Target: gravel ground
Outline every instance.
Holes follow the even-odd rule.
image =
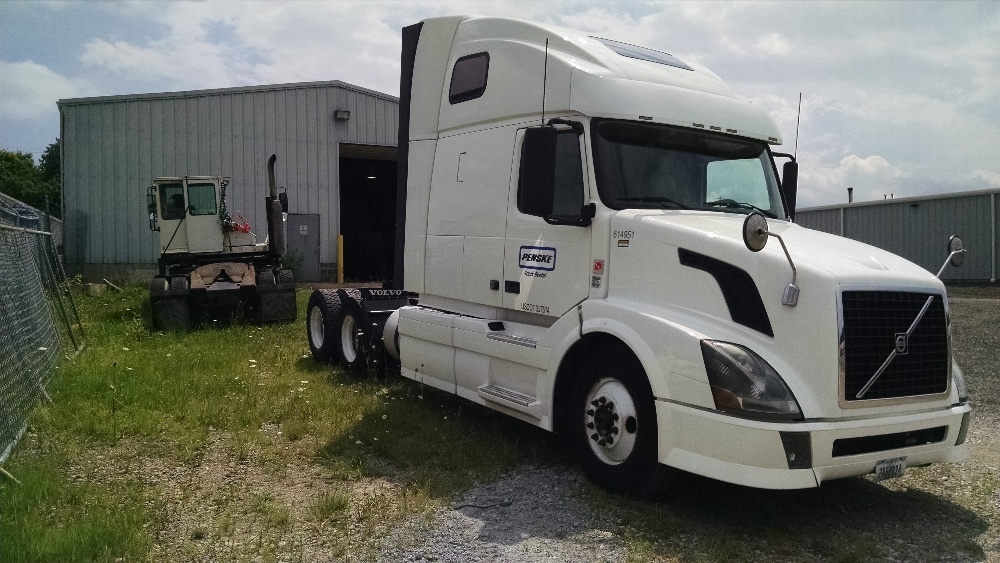
[[[612,530],[618,527],[609,517],[601,517],[581,499],[580,484],[585,478],[578,470],[546,468],[509,475],[496,482],[472,489],[431,520],[413,519],[394,533],[378,560],[385,563],[421,561],[439,561],[443,563],[487,562],[532,563],[571,561],[582,562],[601,562],[624,561],[626,553],[621,539]]]
[[[902,478],[875,484],[867,477],[831,482],[816,490],[770,492],[729,485],[689,475],[681,477],[668,495],[637,507],[629,501],[613,502],[610,510],[595,510],[592,490],[576,468],[534,469],[474,488],[433,517],[412,518],[385,540],[379,561],[624,561],[628,552],[627,535],[634,535],[621,524],[631,519],[639,519],[640,535],[652,535],[652,543],[660,547],[644,553],[630,553],[632,560],[654,559],[663,561],[702,559],[714,560],[828,561],[1000,561],[1000,487],[997,486],[998,459],[1000,459],[1000,299],[981,298],[981,293],[966,292],[970,297],[952,298],[954,351],[967,379],[974,408],[969,461],[911,470]],[[764,520],[764,538],[740,534],[746,521]],[[651,510],[669,515],[644,524],[641,515],[632,518],[627,511]],[[719,535],[732,539],[719,550]],[[659,522],[669,522],[668,529],[656,529]]]

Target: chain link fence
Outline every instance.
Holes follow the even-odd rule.
[[[66,282],[66,276],[52,240],[47,219],[28,207],[0,202],[0,465],[6,460],[26,428],[27,419],[40,398],[48,396],[44,388],[51,378],[64,348],[64,342],[72,347],[74,353],[82,349],[82,330],[76,308]]]

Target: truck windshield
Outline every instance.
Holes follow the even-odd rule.
[[[611,208],[695,209],[736,213],[748,213],[757,210],[772,218],[784,217],[782,202],[769,153],[764,143],[709,133],[654,124],[595,119],[592,132],[599,193],[603,202]]]

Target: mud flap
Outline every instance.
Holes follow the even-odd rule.
[[[260,299],[260,314],[261,322],[294,321],[297,314],[295,283],[278,283],[270,285],[258,285],[257,289]]]

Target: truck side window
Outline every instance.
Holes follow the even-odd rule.
[[[188,198],[191,215],[215,215],[216,211],[215,183],[188,183]]]
[[[159,194],[160,204],[163,209],[162,220],[176,220],[184,218],[185,214],[185,208],[183,191],[183,187],[181,183],[171,183],[169,184],[161,184],[159,187]]]
[[[578,135],[572,131],[560,132],[557,138],[555,180],[555,186],[553,204],[553,215],[559,216],[576,217],[580,215],[580,211],[583,204],[583,184],[582,165]]]
[[[452,105],[481,97],[486,90],[489,65],[489,56],[487,52],[463,56],[456,61],[453,71],[449,91],[449,101]]]

